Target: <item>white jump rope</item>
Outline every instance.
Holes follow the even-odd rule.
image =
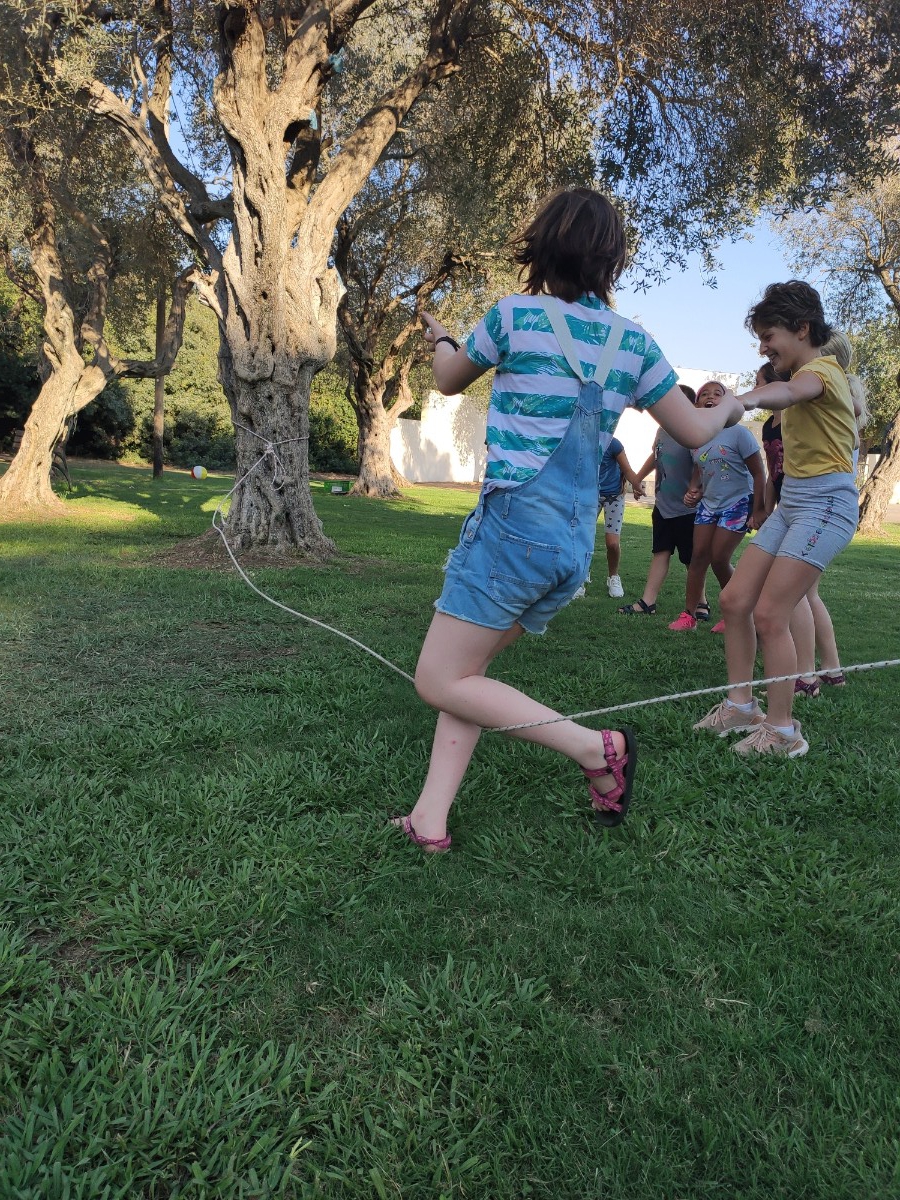
[[[413,685],[413,676],[363,643],[340,630],[296,610],[275,599],[254,584],[239,563],[229,544],[223,527],[217,520],[222,514],[222,506],[255,470],[268,459],[272,460],[274,483],[278,491],[284,484],[284,469],[277,451],[277,446],[309,439],[288,439],[272,442],[244,426],[238,426],[262,442],[264,447],[262,455],[237,481],[216,507],[212,520],[212,526],[219,535],[235,568],[246,584],[265,601],[295,617],[341,638],[368,654]],[[802,673],[797,673],[735,683],[658,696],[592,710],[587,710],[531,722],[499,727],[485,727],[488,732],[510,732],[582,718],[604,715],[647,706],[725,692],[738,687],[758,688],[769,684],[797,680]],[[900,658],[834,668],[829,673],[851,673],[900,666]]]

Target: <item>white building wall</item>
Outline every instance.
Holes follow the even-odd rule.
[[[486,414],[464,396],[446,397],[432,390],[424,402],[421,421],[400,419],[391,432],[391,454],[395,466],[410,482],[481,482],[486,462]]]
[[[486,413],[464,396],[445,397],[432,390],[424,403],[421,421],[399,419],[391,434],[391,455],[396,468],[411,482],[423,483],[433,482],[481,483],[486,463]],[[658,426],[650,416],[628,407],[621,417],[616,433],[633,468],[637,471],[649,456]],[[739,386],[739,376],[732,373],[675,367],[679,381],[697,389],[710,379],[716,379],[736,390]],[[760,438],[761,422],[749,424],[756,437]],[[900,504],[900,483],[891,502]],[[870,471],[877,457],[870,456]]]

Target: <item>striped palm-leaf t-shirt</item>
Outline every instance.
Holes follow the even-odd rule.
[[[537,475],[563,437],[575,409],[580,383],[565,359],[539,297],[515,294],[502,299],[490,309],[467,340],[465,350],[470,360],[481,367],[496,367],[487,422],[487,464],[483,490],[516,487]],[[604,415],[599,447],[601,454],[610,441],[622,412],[628,405],[647,410],[677,384],[676,375],[652,338],[636,323],[626,320],[620,347],[616,354],[603,393]],[[587,380],[591,378],[610,331],[608,306],[592,294],[562,305]]]

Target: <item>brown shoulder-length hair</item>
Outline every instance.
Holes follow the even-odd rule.
[[[745,321],[746,329],[755,334],[770,326],[780,326],[796,334],[804,323],[809,326],[809,338],[812,346],[818,348],[824,345],[832,334],[832,327],[826,322],[820,295],[817,290],[804,281],[790,280],[783,283],[775,283],[767,286],[762,298],[751,308]]]
[[[514,260],[520,265],[520,279],[524,276],[526,293],[535,295],[545,291],[567,302],[572,302],[587,293],[594,293],[607,304],[611,303],[613,286],[626,265],[627,251],[624,224],[618,211],[606,196],[589,188],[578,187],[557,192],[544,201],[534,219],[512,242]]]

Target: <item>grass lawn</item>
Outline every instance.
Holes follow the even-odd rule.
[[[748,763],[690,730],[703,700],[634,711],[642,755],[637,798],[622,829],[604,833],[589,823],[587,791],[576,770],[550,752],[485,734],[452,819],[453,853],[428,858],[386,827],[385,815],[410,808],[426,768],[433,719],[406,682],[345,643],[261,602],[232,572],[165,568],[154,557],[205,528],[230,480],[76,465],[69,520],[0,526],[0,866],[0,1196],[5,1200],[133,1197],[545,1200],[893,1200],[900,1193],[899,670],[859,673],[798,712],[812,749],[804,760]],[[349,632],[411,672],[441,580],[440,567],[474,495],[454,489],[416,488],[401,502],[366,502],[317,493],[319,510],[345,556],[325,568],[253,571],[254,581],[288,605]],[[722,682],[723,642],[709,633],[671,635],[665,622],[680,611],[684,573],[676,563],[654,619],[616,617],[599,562],[587,597],[564,612],[544,639],[525,639],[498,664],[497,674],[567,712]],[[878,540],[855,540],[822,581],[845,664],[900,657],[900,525]],[[649,510],[627,509],[622,570],[629,599],[640,593],[649,555]]]

